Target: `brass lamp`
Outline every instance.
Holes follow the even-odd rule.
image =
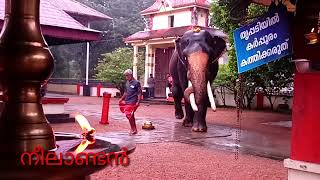
[[[305,38],[309,40],[309,43],[307,44],[315,44],[319,42],[320,25],[320,13],[319,11],[318,21],[317,28],[317,32],[315,32],[315,28],[312,28],[311,32],[307,34],[305,34]]]
[[[319,32],[318,33],[314,32],[314,28],[312,28],[311,32],[307,34],[305,34],[305,38],[309,40],[309,43],[307,44],[314,44],[318,43],[319,35],[318,34]],[[319,31],[319,27],[318,30]]]

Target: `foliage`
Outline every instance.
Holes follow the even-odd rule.
[[[103,32],[101,39],[95,42],[90,42],[90,57],[89,78],[94,77],[96,73],[94,70],[97,65],[101,55],[112,51],[120,47],[127,47],[122,39],[134,33],[144,29],[144,25],[143,20],[139,12],[154,4],[154,0],[134,0],[136,1],[128,0],[76,0],[92,8],[113,18],[112,20],[92,22],[91,24],[91,28],[96,29]],[[77,76],[70,76],[76,74],[71,72],[69,78],[85,78],[86,60],[86,43],[78,43],[80,44],[64,45],[58,46],[58,48],[53,48],[52,52],[59,61],[60,65],[57,65],[55,71],[55,77],[66,77],[67,72],[72,70],[68,70],[67,62],[74,60],[76,62],[81,66],[78,69]]]
[[[219,72],[214,82],[215,85],[218,86],[219,90],[220,91],[218,91],[222,99],[223,105],[226,106],[226,102],[225,99],[226,95],[226,91],[229,91],[234,92],[234,85],[235,79],[234,82],[230,80],[231,76],[233,75],[232,71],[228,65],[220,65],[219,70]]]
[[[225,2],[219,1],[213,1],[211,8],[211,25],[222,30],[223,31],[228,35],[228,44],[229,48],[228,55],[228,62],[226,66],[221,69],[220,70],[216,79],[215,82],[216,85],[220,86],[220,85],[226,88],[232,92],[233,92],[235,99],[236,97],[237,92],[235,87],[237,78],[237,70],[236,55],[234,47],[233,35],[233,31],[237,28],[239,27],[239,25],[235,23],[232,22],[229,12],[229,7],[230,9],[231,2],[223,1]]]
[[[52,46],[54,47],[50,47],[50,51],[52,52],[54,57],[55,65],[54,73],[52,77],[57,78],[81,78],[81,71],[80,66],[81,68],[81,63],[85,63],[85,60],[79,62],[79,58],[80,54],[78,57],[74,56],[71,55],[73,54],[62,46]]]
[[[108,53],[102,54],[102,58],[95,69],[97,73],[95,77],[100,80],[111,82],[116,84],[121,91],[122,87],[122,85],[125,79],[124,80],[123,72],[127,69],[131,69],[133,60],[133,49],[124,47],[126,48],[119,48],[110,53]],[[144,64],[143,57],[144,59],[143,53],[139,53],[138,56],[138,76],[139,76],[143,75],[144,71]]]
[[[293,73],[294,65],[290,62],[288,58],[284,58],[280,60],[270,63],[263,67],[258,69],[259,71],[259,76],[260,78],[258,82],[258,86],[262,88],[264,94],[267,98],[270,104],[272,112],[274,109],[274,103],[276,100],[278,96],[273,95],[279,95],[282,89],[289,86],[293,81]],[[272,100],[273,96],[276,97]]]

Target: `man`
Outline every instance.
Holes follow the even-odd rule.
[[[147,81],[149,88],[148,87],[149,92],[149,96],[150,98],[154,98],[154,94],[155,84],[155,79],[153,78],[153,74],[150,74],[150,76]]]
[[[167,101],[169,97],[172,97],[172,92],[171,88],[172,90],[173,81],[172,76],[168,73],[166,77],[167,77],[166,89],[166,93]]]
[[[131,128],[131,132],[128,134],[132,135],[137,133],[136,123],[135,120],[134,113],[139,105],[140,104],[141,96],[142,92],[140,82],[133,78],[133,74],[131,69],[127,69],[124,73],[127,82],[126,82],[123,96],[119,99],[120,109],[121,111],[126,114],[126,117],[128,118]]]

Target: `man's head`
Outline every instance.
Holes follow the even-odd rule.
[[[153,74],[150,74],[151,79],[153,76]]]
[[[128,69],[124,71],[124,75],[125,75],[127,81],[131,81],[133,78],[133,73],[131,69]]]

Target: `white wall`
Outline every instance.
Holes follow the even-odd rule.
[[[152,28],[153,30],[162,29],[168,28],[168,18],[169,14],[167,13],[163,14],[159,14],[154,16],[153,19],[153,26]]]
[[[186,10],[167,12],[169,13],[164,13],[158,14],[153,17],[153,30],[170,28],[169,27],[169,21],[168,17],[172,15],[174,15],[174,27],[188,26],[191,25],[191,11],[188,9],[184,9]]]
[[[191,11],[189,9],[185,9],[187,10],[177,12],[173,15],[175,16],[174,19],[174,25],[175,27],[188,26],[192,24],[191,21]]]
[[[201,9],[200,11],[199,9],[198,16],[198,25],[201,26],[206,26],[206,15],[207,17],[206,13],[207,15],[206,11]]]
[[[230,92],[226,92],[226,104],[227,106],[231,106],[236,107],[236,105],[234,99],[234,95],[233,93],[229,91]],[[279,105],[280,104],[284,104],[284,102],[283,97],[279,96],[275,97],[276,96],[272,97],[272,101],[274,102],[274,110],[277,110],[277,108]],[[216,98],[215,100],[217,104],[218,105],[222,106],[223,104],[221,96],[219,92],[221,90],[217,89],[215,91]],[[264,98],[263,105],[264,109],[270,109],[270,104],[267,98],[265,96]],[[254,97],[251,104],[252,109],[255,109],[257,106],[257,101],[256,97]],[[288,99],[288,104],[290,109],[292,109],[293,102],[293,98],[291,97],[289,98]]]

